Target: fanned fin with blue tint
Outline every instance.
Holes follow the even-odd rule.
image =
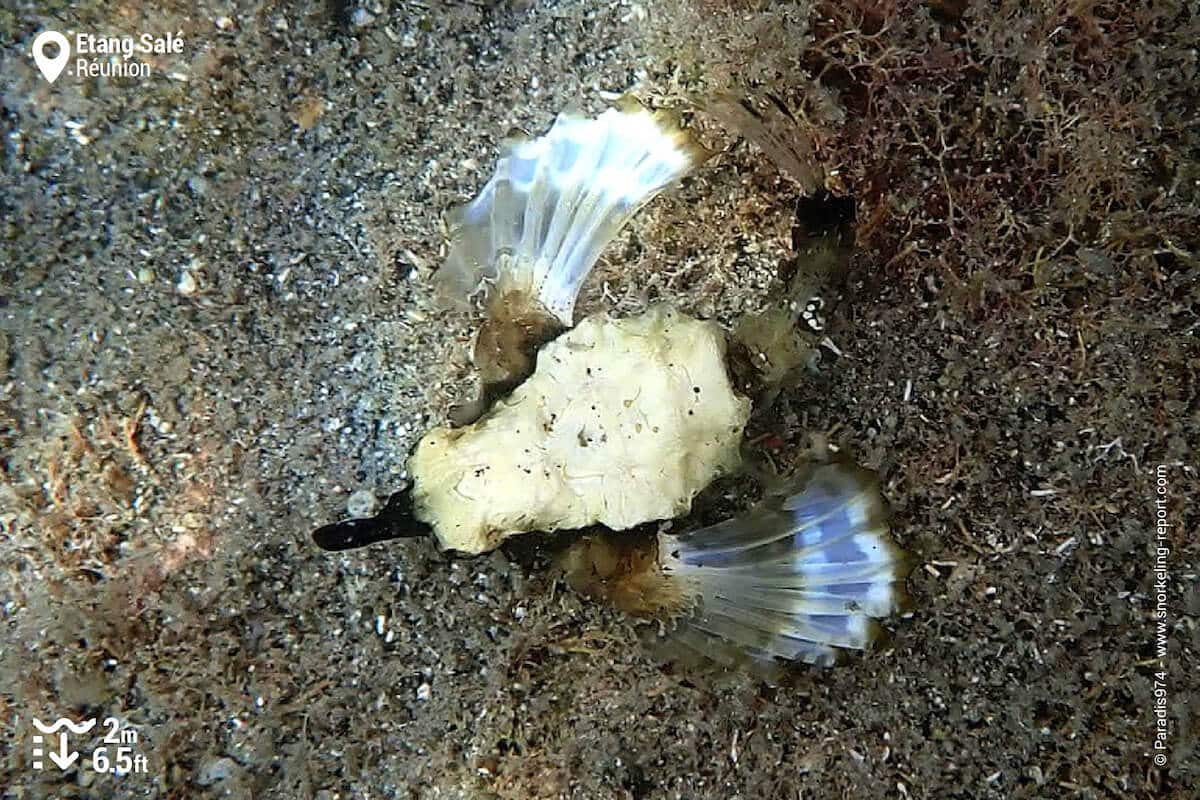
[[[684,594],[694,598],[693,608],[681,621],[680,640],[692,648],[728,653],[730,644],[764,666],[780,660],[832,665],[840,650],[866,649],[876,642],[882,631],[875,620],[899,610],[905,602],[903,584],[908,572],[907,559],[888,534],[885,508],[874,478],[862,469],[838,464],[815,467],[805,484],[794,493],[772,495],[741,517],[684,534],[660,536],[659,556],[664,575],[685,585]]]
[[[447,259],[436,278],[445,297],[459,301],[494,283],[497,298],[516,291],[533,300],[567,327],[571,327],[576,296],[604,247],[643,205],[702,161],[708,154],[666,114],[649,111],[629,97],[594,119],[563,113],[543,137],[508,142],[494,173],[475,200],[447,214],[450,242]]]

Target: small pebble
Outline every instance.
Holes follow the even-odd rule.
[[[355,492],[350,495],[347,500],[347,513],[354,518],[370,517],[374,515],[378,505],[378,501],[373,491],[364,489]]]
[[[185,271],[181,275],[180,279],[176,285],[176,289],[180,295],[189,296],[195,294],[198,289],[198,284],[193,274],[189,271]]]
[[[226,780],[232,776],[236,768],[236,764],[231,758],[224,757],[208,760],[201,764],[196,777],[196,783],[202,786],[208,786]]]

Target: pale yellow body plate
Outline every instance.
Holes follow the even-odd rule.
[[[687,513],[697,492],[739,463],[739,445],[751,403],[734,392],[725,370],[725,335],[715,323],[701,321],[659,305],[637,317],[615,320],[603,314],[590,317],[540,351],[534,374],[476,424],[459,429],[437,428],[424,435],[410,461],[416,514],[433,527],[443,547],[469,553],[485,552],[517,532],[575,529],[597,524],[618,530]]]

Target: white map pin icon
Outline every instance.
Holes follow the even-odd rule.
[[[51,30],[45,30],[35,38],[32,48],[32,54],[37,66],[47,80],[52,83],[60,76],[70,57],[70,50],[67,38],[61,33]],[[51,43],[56,44],[58,48],[58,54],[52,59],[45,54],[46,45]]]

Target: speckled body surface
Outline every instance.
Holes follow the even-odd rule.
[[[717,478],[730,472],[740,463],[739,449],[751,402],[733,391],[726,373],[724,332],[714,323],[699,321],[660,304],[635,317],[614,320],[605,315],[592,316],[540,350],[536,372],[481,420],[465,429],[435,428],[422,438],[410,463],[417,516],[433,525],[442,546],[467,553],[483,553],[517,532],[579,529],[596,523],[617,531],[689,513],[693,498]]]

